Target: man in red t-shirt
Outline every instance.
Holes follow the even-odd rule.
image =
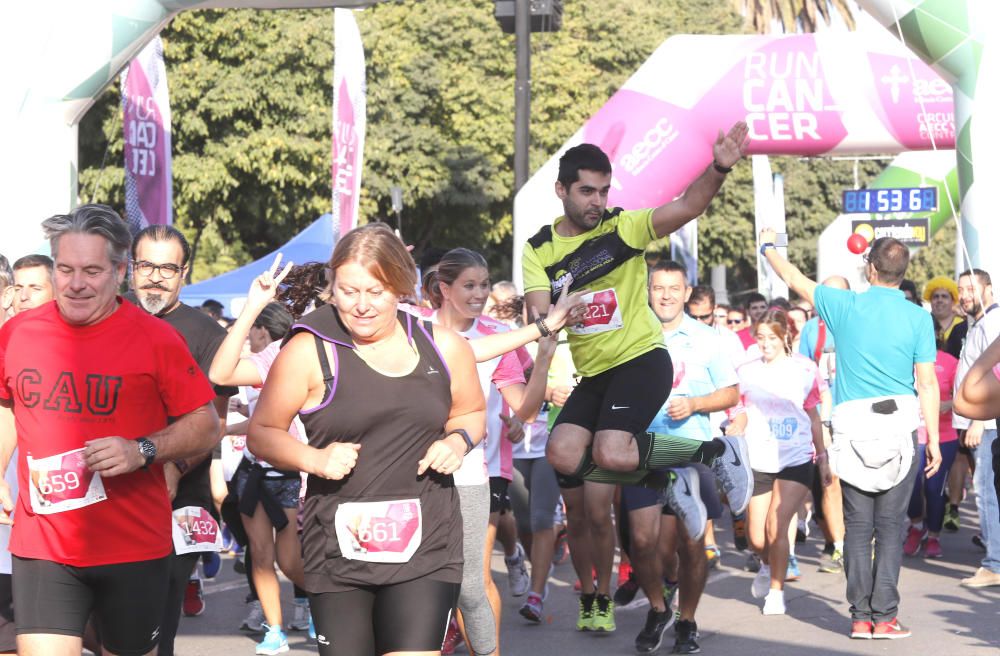
[[[116,296],[126,271],[130,240],[127,226],[111,208],[99,205],[83,205],[67,215],[55,215],[42,223],[55,260],[55,302],[17,316],[0,329],[0,469],[5,469],[16,446],[19,452],[17,514],[11,537],[18,654],[80,653],[84,626],[93,612],[107,652],[129,654],[155,653],[166,591],[171,540],[171,512],[161,463],[209,451],[219,435],[217,414],[211,404],[214,393],[176,331]],[[14,507],[7,484],[0,482],[0,522],[9,524]]]

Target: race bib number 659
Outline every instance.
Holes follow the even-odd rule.
[[[346,559],[383,563],[404,563],[409,561],[421,543],[422,537],[422,518],[419,498],[395,501],[359,502],[342,503],[337,509],[334,521],[338,543],[342,554]]]
[[[91,471],[86,467],[83,454],[84,448],[79,449],[40,459],[35,459],[28,455],[26,459],[29,471],[29,491],[32,510],[39,514],[53,514],[81,508],[107,499],[103,482],[99,474]]]

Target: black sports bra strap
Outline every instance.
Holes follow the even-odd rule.
[[[316,345],[322,373],[324,382],[327,386],[334,378],[334,377],[327,354],[324,340],[317,335],[314,334],[314,338]]]

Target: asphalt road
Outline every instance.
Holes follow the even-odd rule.
[[[1000,587],[974,590],[961,587],[958,580],[974,572],[982,553],[970,540],[978,530],[970,502],[963,505],[963,527],[958,533],[942,535],[943,559],[906,558],[901,576],[901,621],[913,630],[913,638],[894,641],[852,641],[845,636],[849,626],[843,576],[818,573],[817,566],[822,543],[814,538],[797,547],[803,579],[786,587],[787,615],[763,617],[758,602],[748,592],[753,575],[742,570],[745,554],[735,551],[725,519],[716,534],[724,552],[720,568],[712,572],[697,617],[703,654],[790,656],[867,654],[956,656],[1000,653]],[[580,656],[584,654],[634,654],[633,641],[644,622],[647,608],[617,612],[617,632],[604,636],[575,632],[577,598],[572,589],[575,576],[569,563],[556,567],[542,625],[530,624],[516,613],[523,600],[509,596],[503,559],[497,553],[492,567],[504,598],[501,645],[504,655]],[[180,656],[253,654],[255,642],[261,638],[237,630],[247,611],[243,601],[247,591],[245,581],[234,573],[230,558],[215,581],[206,582],[207,610],[199,617],[183,618],[176,646]],[[316,654],[304,633],[290,633],[290,654]],[[291,587],[286,583],[283,588],[286,613],[291,611]],[[661,654],[671,653],[672,637],[659,649]],[[467,654],[463,646],[456,653]]]

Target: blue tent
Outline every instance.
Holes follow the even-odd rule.
[[[214,299],[222,303],[228,316],[238,316],[252,281],[271,266],[277,253],[282,253],[282,263],[292,262],[299,264],[316,261],[326,262],[330,258],[334,244],[332,214],[324,214],[305,229],[285,244],[271,253],[247,265],[201,282],[183,287],[180,294],[181,301],[192,306],[200,306],[205,300]]]

